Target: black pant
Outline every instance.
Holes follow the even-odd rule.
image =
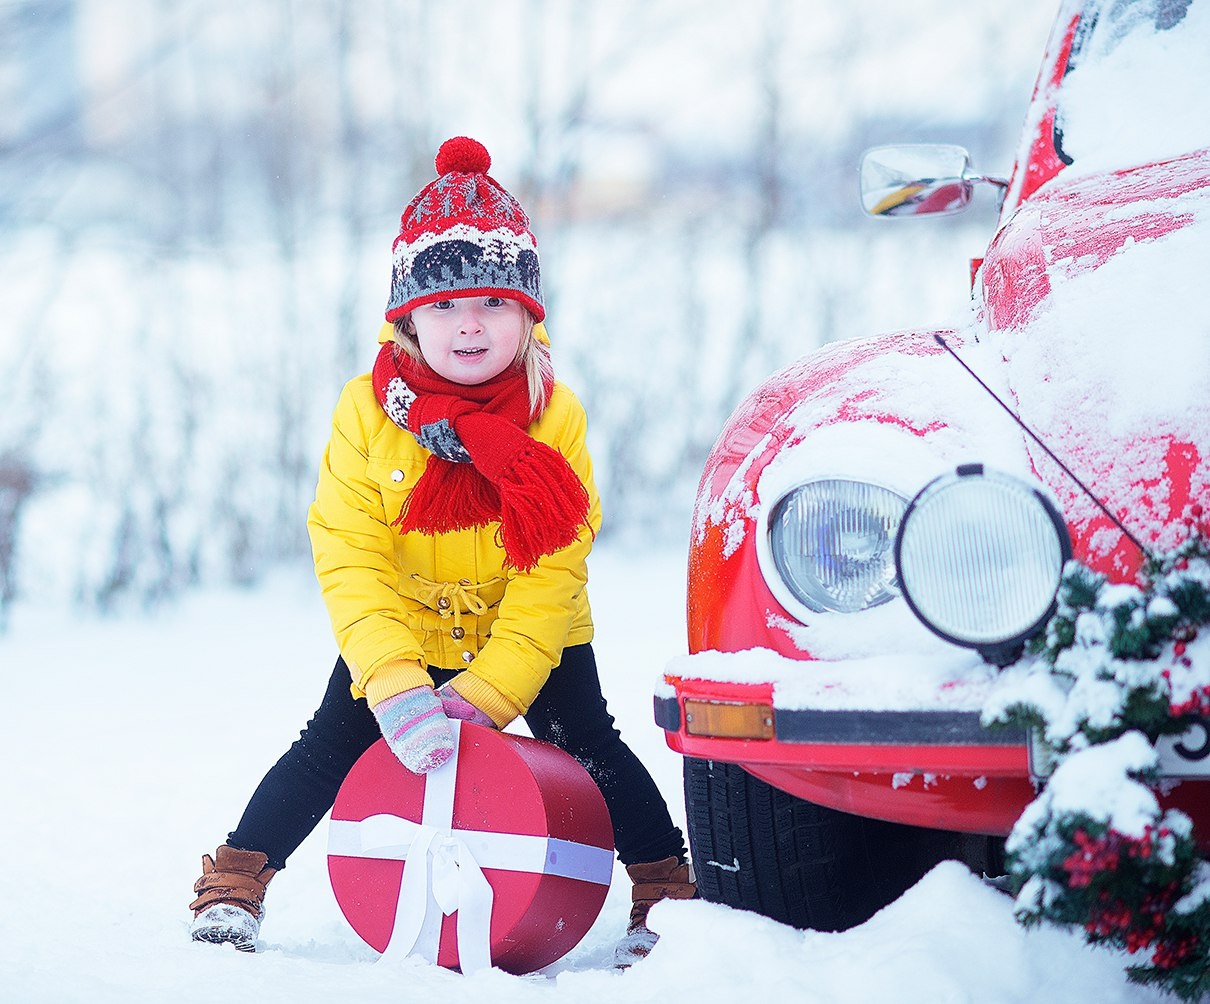
[[[602,696],[592,647],[587,644],[568,648],[524,718],[534,736],[564,749],[583,765],[602,792],[611,816],[616,850],[623,865],[685,855],[684,837],[671,820],[666,804],[646,768],[622,740]],[[255,791],[236,829],[229,834],[227,843],[240,849],[261,851],[268,856],[270,866],[279,869],[333,805],[340,786],[357,760],[382,734],[365,698],[355,700],[350,693],[350,673],[342,658],[338,660],[319,708],[293,745],[269,771]],[[438,686],[455,675],[453,671],[437,669],[430,671]]]

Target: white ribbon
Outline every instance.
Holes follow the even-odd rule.
[[[453,804],[458,762],[457,750],[461,721],[453,720],[456,753],[446,764],[426,774],[421,823],[388,814],[377,814],[360,821],[331,820],[328,851],[330,855],[408,861],[402,877],[391,938],[380,959],[418,955],[436,963],[443,916],[457,912],[457,944],[460,967],[464,974],[491,967],[490,924],[494,893],[482,870],[487,868],[555,875],[608,886],[612,877],[613,855],[610,849],[549,837],[453,828]]]

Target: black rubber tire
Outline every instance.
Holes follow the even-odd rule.
[[[849,814],[798,799],[754,777],[736,764],[688,758],[684,759],[684,787],[691,852],[700,895],[707,900],[755,912],[798,928],[838,932],[861,923],[905,892],[939,862],[948,858],[963,859],[966,838],[959,834],[886,822]]]

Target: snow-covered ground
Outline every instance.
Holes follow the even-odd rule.
[[[325,613],[308,567],[280,573],[254,590],[202,594],[152,616],[93,622],[63,610],[19,607],[0,651],[7,696],[0,710],[0,797],[4,855],[0,881],[0,998],[7,1002],[413,1001],[536,1004],[542,1002],[767,1000],[959,1004],[1159,1002],[1169,997],[1127,984],[1121,957],[1086,947],[1081,937],[1052,929],[1024,931],[1011,918],[1011,902],[956,864],[944,864],[864,926],[842,934],[798,932],[754,915],[698,901],[660,904],[651,918],[662,939],[650,957],[623,974],[610,968],[612,945],[624,927],[629,889],[620,867],[601,917],[575,952],[542,973],[517,978],[493,969],[467,978],[415,960],[381,965],[343,919],[328,883],[325,860],[326,825],[321,825],[271,885],[260,951],[255,956],[188,942],[186,908],[202,854],[222,841],[263,772],[293,739],[320,698],[334,654]],[[683,819],[679,759],[667,749],[651,717],[651,689],[664,663],[684,652],[683,553],[626,553],[599,548],[589,567],[605,691],[625,736],[652,769],[678,819]]]

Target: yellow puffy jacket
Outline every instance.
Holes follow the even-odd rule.
[[[335,410],[332,436],[321,463],[315,499],[307,516],[315,567],[340,650],[351,670],[353,695],[368,695],[372,704],[432,680],[424,666],[468,670],[457,677],[458,690],[501,725],[527,710],[568,646],[590,642],[593,628],[586,588],[586,559],[602,516],[586,441],[586,418],[582,405],[567,387],[556,382],[547,408],[527,432],[561,452],[587,488],[590,500],[589,525],[572,545],[544,558],[527,574],[503,567],[504,553],[494,540],[498,526],[431,535],[415,532],[401,535],[391,524],[431,456],[409,432],[394,425],[377,402],[368,373],[346,384]]]

